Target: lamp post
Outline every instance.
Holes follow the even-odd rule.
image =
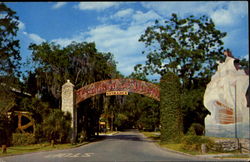
[[[235,104],[234,108],[235,120],[235,135],[237,146],[238,151],[240,149],[239,145],[240,147],[239,139],[237,133],[237,93],[236,95],[237,89],[237,85],[236,87],[237,83],[237,79],[235,82]]]

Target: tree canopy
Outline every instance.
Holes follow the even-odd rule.
[[[15,71],[19,66],[19,62],[21,58],[20,56],[19,49],[19,40],[16,40],[15,37],[17,33],[18,29],[18,24],[19,24],[18,20],[18,16],[16,16],[16,12],[7,7],[4,3],[1,2],[0,5],[0,54],[1,52],[0,59],[0,76],[13,75]]]
[[[20,63],[19,63],[21,58],[19,52],[19,40],[16,40],[15,36],[16,36],[18,29],[18,16],[16,16],[16,12],[9,8],[4,3],[0,2],[0,95],[0,144],[5,144],[9,141],[11,129],[11,121],[9,121],[5,113],[11,109],[16,103],[15,101],[16,97],[14,92],[12,88],[17,87],[17,83],[19,82],[18,75],[18,70]]]
[[[183,128],[184,134],[193,123],[199,123],[204,126],[204,119],[209,112],[206,109],[203,104],[203,97],[206,86],[217,68],[217,61],[221,61],[224,57],[223,53],[224,49],[222,40],[227,34],[217,29],[212,19],[210,19],[206,16],[196,17],[192,15],[181,19],[177,14],[173,13],[169,18],[162,21],[156,20],[154,25],[148,27],[138,41],[145,43],[145,50],[142,54],[146,54],[147,58],[145,65],[140,64],[135,66],[135,75],[139,76],[143,76],[151,74],[158,74],[166,80],[165,74],[170,73],[177,76],[181,88],[180,93],[180,97],[181,99],[179,104],[176,108],[182,108],[179,112],[183,117],[182,118],[184,126]],[[166,109],[161,105],[161,111]],[[169,113],[174,110],[168,109]],[[166,121],[162,121],[163,125]],[[166,100],[171,100],[170,98]]]
[[[222,38],[226,37],[226,33],[216,29],[214,22],[206,16],[203,16],[198,18],[191,16],[184,18],[179,18],[176,14],[172,14],[172,17],[162,22],[157,20],[156,20],[154,25],[150,26],[146,29],[144,34],[140,37],[139,41],[144,42],[147,49],[142,53],[147,53],[147,60],[145,66],[141,65],[137,65],[137,69],[143,71],[147,72],[149,74],[159,74],[162,76],[167,72],[172,72],[179,76],[184,87],[191,88],[193,82],[200,78],[207,78],[211,76],[216,68],[216,60],[220,60],[223,59],[223,43]]]
[[[61,96],[61,87],[68,79],[74,84],[76,89],[88,84],[98,81],[111,78],[119,75],[116,69],[116,64],[111,53],[104,53],[98,52],[95,46],[95,43],[86,43],[88,42],[78,43],[74,42],[69,45],[65,47],[51,43],[45,42],[39,45],[33,44],[32,43],[29,47],[32,52],[32,57],[34,64],[35,62],[34,72],[30,72],[29,77],[25,80],[29,83],[28,85],[36,87],[38,91],[33,91],[32,88],[27,87],[27,90],[32,90],[33,95],[40,94],[42,99],[49,101],[53,107],[59,107],[59,100]]]

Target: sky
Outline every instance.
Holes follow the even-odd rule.
[[[21,51],[21,55],[24,61],[31,57],[31,51],[27,49],[30,43],[34,43],[39,44],[45,41],[50,42],[55,42],[63,47],[69,45],[72,41],[79,42],[95,42],[98,52],[111,52],[114,56],[114,58],[117,63],[117,68],[123,75],[127,76],[132,73],[136,64],[144,64],[147,56],[141,53],[145,48],[145,43],[137,41],[144,32],[147,27],[153,25],[156,19],[161,20],[167,19],[171,17],[172,13],[176,13],[179,17],[184,18],[193,15],[198,17],[203,15],[207,16],[213,20],[217,28],[223,32],[227,32],[227,36],[223,39],[225,48],[229,48],[236,58],[249,58],[249,41],[248,2],[246,1],[164,1],[123,1],[119,2],[109,1],[105,2],[101,1],[97,2],[90,2],[10,2],[6,3],[8,7],[17,12],[19,19],[19,29],[17,37],[20,41]]]

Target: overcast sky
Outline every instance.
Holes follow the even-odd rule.
[[[223,32],[228,32],[224,40],[225,48],[231,49],[234,55],[239,58],[248,57],[249,53],[248,42],[249,29],[248,22],[248,1],[196,1],[166,2],[162,1],[156,2],[135,2],[126,2],[10,2],[5,4],[16,12],[20,20],[18,36],[21,43],[21,55],[25,61],[29,57],[31,53],[28,49],[29,43],[40,43],[44,41],[54,42],[64,46],[69,45],[72,41],[81,42],[95,42],[99,52],[112,52],[118,64],[118,69],[122,74],[127,75],[131,74],[133,68],[136,64],[145,62],[146,56],[142,54],[145,45],[137,40],[144,32],[147,26],[154,24],[155,19],[163,19],[170,18],[172,13],[176,13],[183,18],[191,15],[198,16],[205,15],[213,19],[217,28]]]

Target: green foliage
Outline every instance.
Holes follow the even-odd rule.
[[[15,40],[15,37],[17,33],[18,29],[18,24],[19,24],[18,20],[18,16],[16,16],[16,12],[6,6],[4,3],[0,2],[0,53],[0,82],[2,82],[1,77],[1,76],[5,76],[14,75],[15,71],[19,66],[19,62],[21,59],[19,52],[19,40]]]
[[[182,113],[180,105],[180,84],[179,79],[174,73],[168,72],[161,79],[160,83],[160,87],[161,99],[160,97],[161,102],[160,107],[161,114],[160,118],[161,126],[161,141],[164,142],[178,142],[183,134],[183,128]]]
[[[145,96],[139,94],[131,93],[127,96],[123,96],[123,98],[119,104],[118,102],[117,105],[121,104],[120,105],[119,107],[115,106],[114,105],[115,119],[115,124],[119,129],[136,127],[142,129],[154,130],[155,128],[159,128],[159,114],[160,116],[159,107],[159,102],[155,100]],[[119,116],[119,114],[123,114],[127,119],[124,118],[123,117],[121,121],[121,116]]]
[[[12,140],[12,144],[15,146],[21,145],[25,145],[34,144],[36,141],[34,134],[28,133],[13,133]]]
[[[143,97],[140,100],[140,104],[139,102],[138,107],[140,107],[140,113],[141,111],[139,118],[137,122],[137,126],[141,126],[138,128],[142,127],[145,131],[146,130],[152,131],[159,128],[160,122],[160,106],[159,102],[147,97]]]
[[[32,58],[36,65],[34,68],[34,72],[29,72],[29,76],[25,79],[28,86],[26,87],[27,91],[31,91],[32,94],[39,94],[42,100],[49,102],[51,107],[60,107],[59,102],[61,95],[61,87],[68,79],[74,84],[76,89],[78,89],[85,85],[98,81],[108,79],[119,76],[119,74],[116,70],[116,64],[111,53],[104,53],[98,52],[95,46],[95,43],[86,43],[88,42],[78,43],[74,42],[67,46],[63,47],[54,43],[49,43],[45,42],[39,45],[31,44],[29,48],[32,52]],[[35,92],[31,87],[37,88]]]
[[[207,110],[203,105],[203,97],[206,85],[208,84],[212,75],[215,71],[217,67],[217,61],[221,61],[225,57],[222,53],[224,48],[222,39],[226,36],[226,33],[216,29],[214,22],[205,15],[200,17],[190,16],[182,18],[173,13],[170,18],[163,21],[156,20],[154,25],[149,26],[141,36],[139,41],[144,42],[146,49],[143,53],[147,55],[147,60],[144,66],[140,64],[135,66],[135,75],[144,77],[150,74],[158,74],[162,76],[169,72],[173,73],[177,76],[180,83],[181,91],[179,107],[181,107],[183,114],[184,132],[185,134],[193,123],[199,123],[204,126],[204,119],[209,112]]]
[[[73,42],[65,47],[52,43],[45,42],[39,45],[35,44],[31,44],[29,47],[32,52],[32,59],[35,64],[34,67],[34,71],[29,71],[28,75],[25,79],[26,91],[32,94],[33,97],[39,97],[38,101],[34,100],[30,103],[24,100],[22,103],[23,107],[32,111],[38,123],[40,123],[43,127],[44,123],[39,122],[42,120],[53,120],[46,117],[47,116],[51,116],[49,113],[51,108],[56,108],[60,107],[61,92],[61,88],[68,78],[75,86],[76,90],[88,84],[98,81],[107,79],[120,77],[120,73],[116,71],[116,64],[111,53],[104,53],[98,52],[95,46],[95,43],[89,43],[85,42],[79,43]],[[87,138],[95,134],[98,129],[98,122],[103,106],[102,96],[95,96],[87,101],[79,104],[78,113],[78,132],[85,132]],[[53,128],[46,127],[46,129],[40,131],[46,134],[46,137],[50,139],[63,138],[61,134],[56,131],[52,134],[48,134],[49,130]],[[39,100],[48,103],[49,105],[39,104]],[[36,136],[39,140],[44,140],[37,133]]]
[[[32,114],[32,118],[34,119],[36,124],[38,124],[42,123],[43,119],[48,116],[51,110],[50,109],[48,103],[44,102],[43,103],[40,99],[33,97],[31,98],[22,98],[20,102],[19,103],[19,110],[24,111],[28,111]]]
[[[249,61],[245,58],[244,58],[240,60],[240,65],[244,68],[248,68],[249,66]]]
[[[10,110],[14,106],[16,105],[16,95],[11,89],[18,87],[19,81],[16,77],[19,75],[19,71],[20,62],[21,58],[19,52],[19,40],[15,39],[18,29],[18,16],[16,16],[16,12],[9,8],[2,2],[0,2],[0,144],[10,144],[11,138],[11,132],[13,131],[11,125],[11,120],[7,116],[6,112]]]
[[[71,131],[70,126],[71,128],[71,117],[69,113],[68,112],[65,116],[64,114],[65,113],[60,110],[56,109],[50,113],[44,120],[42,124],[42,127],[44,135],[47,139],[48,141],[53,140],[61,143],[70,141],[69,140],[69,136]]]
[[[190,86],[194,78],[199,78],[210,77],[216,69],[216,64],[215,60],[221,60],[223,57],[222,53],[223,47],[222,48],[223,43],[222,40],[227,34],[216,29],[213,21],[206,16],[198,18],[191,16],[181,19],[175,14],[172,14],[171,18],[161,22],[157,20],[154,25],[147,28],[144,34],[140,37],[139,41],[144,42],[148,50],[146,65],[147,66],[141,67],[142,71],[145,71],[152,74],[156,73],[163,76],[167,71],[175,72],[174,73],[179,76],[184,86]]]
[[[9,87],[1,85],[1,82],[0,85],[0,95],[1,93],[0,98],[0,115],[5,115],[5,113],[11,109],[15,104],[16,106],[16,99],[15,101],[16,95],[15,96],[14,92],[11,91]]]
[[[208,111],[204,106],[203,104],[204,88],[199,88],[199,86],[198,85],[195,89],[187,90],[188,89],[182,90],[181,99],[181,104],[183,115],[184,133],[187,133],[188,130],[192,124],[193,123],[198,123],[202,126],[204,126],[204,119],[209,112]],[[199,132],[197,131],[198,134],[196,135],[203,135],[203,133],[199,131]]]
[[[204,135],[204,128],[205,130],[204,126],[198,123],[193,123],[190,127],[187,133],[187,135]]]
[[[35,126],[34,139],[35,137],[36,143],[41,143],[49,141],[48,140],[44,135],[43,129],[43,125],[40,123],[36,123]]]
[[[121,114],[125,115],[128,119],[127,118],[126,123],[120,125],[121,127],[119,128],[130,128],[135,127],[139,129],[143,129],[152,130],[159,128],[159,123],[160,123],[159,119],[160,117],[159,102],[155,100],[140,94],[131,93],[127,96],[116,96],[116,99],[110,102],[114,103],[115,121],[119,119],[118,115]],[[149,82],[145,76],[146,75],[142,74],[133,73],[126,78],[129,78],[136,79],[145,81]]]
[[[244,69],[248,71],[249,74],[249,61],[247,59],[243,58],[244,59],[241,59],[239,63],[240,63],[241,69]]]
[[[200,151],[201,153],[201,146],[202,144],[206,144],[207,148],[209,149],[213,147],[214,146],[214,142],[208,138],[204,136],[191,135],[187,135],[182,138],[182,144],[183,142],[182,149],[190,151]]]
[[[142,64],[137,64],[134,68],[134,72],[131,73],[129,77],[128,75],[128,78],[132,78],[145,81],[148,81],[147,76],[146,78],[147,74],[147,73],[145,69],[144,68],[144,72],[143,69]]]
[[[125,114],[120,113],[119,112],[116,116],[114,123],[118,128],[120,128],[125,125],[127,124],[128,121],[129,123],[128,118]]]
[[[107,101],[103,101],[104,95],[96,95],[78,104],[77,114],[78,122],[78,132],[80,133],[79,136],[83,140],[88,140],[92,137],[95,136],[95,132],[98,132],[99,128],[99,119],[105,108],[104,108]],[[109,113],[110,115],[112,114],[110,113]]]

